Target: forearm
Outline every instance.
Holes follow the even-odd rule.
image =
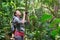
[[[25,21],[25,15],[24,13],[22,23],[26,22]]]

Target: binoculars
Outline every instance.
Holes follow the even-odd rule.
[[[29,12],[25,12],[26,16],[28,13]]]

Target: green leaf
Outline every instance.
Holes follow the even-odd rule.
[[[43,15],[40,20],[43,22],[47,22],[46,21],[51,19],[53,17],[51,15],[47,14],[43,14]]]
[[[54,38],[58,33],[58,31],[57,30],[53,30],[51,33],[51,34]]]
[[[49,27],[53,27],[57,25],[56,24],[60,23],[60,18],[56,18],[50,23]]]
[[[59,23],[60,22],[60,18],[56,18],[52,23]]]

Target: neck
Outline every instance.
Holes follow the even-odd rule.
[[[20,18],[20,16],[16,16],[19,18]]]

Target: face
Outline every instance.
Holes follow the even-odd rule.
[[[20,14],[22,13],[18,10],[17,10],[15,15],[18,16],[22,15]]]

